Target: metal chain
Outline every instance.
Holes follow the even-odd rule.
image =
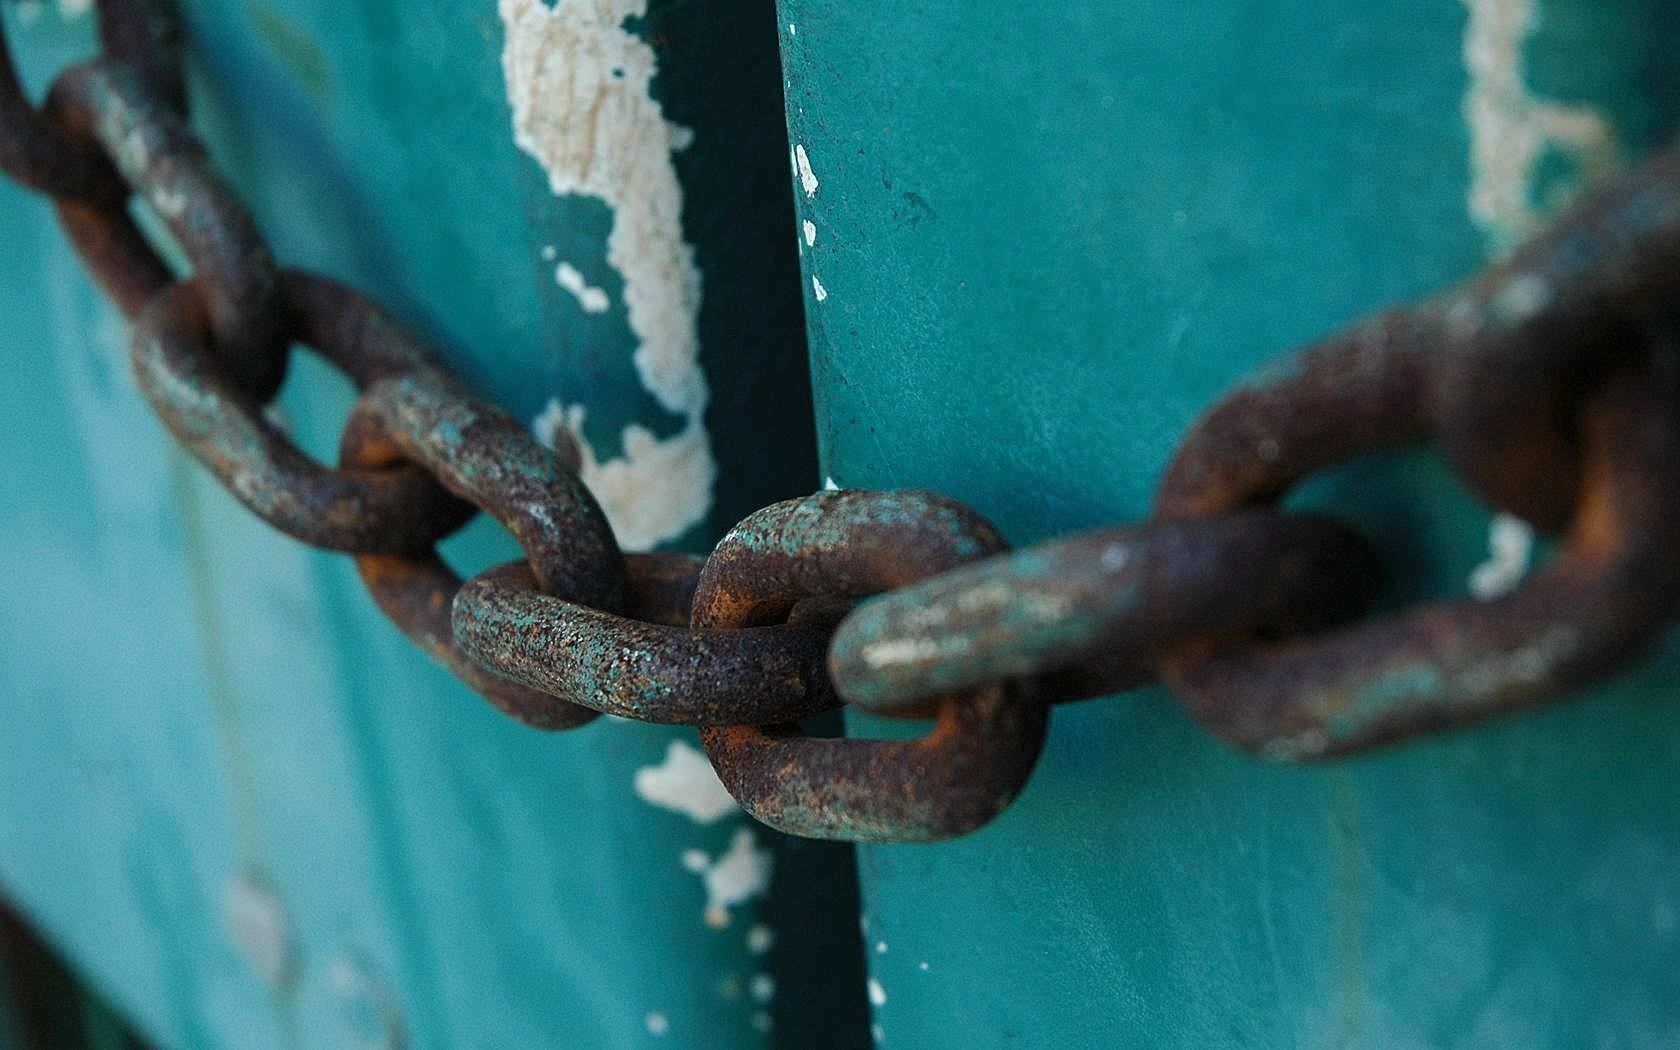
[[[1680,595],[1680,335],[1680,150],[1660,156],[1502,265],[1426,303],[1382,315],[1275,363],[1212,406],[1178,447],[1147,523],[1066,537],[1014,552],[972,508],[926,491],[829,491],[767,507],[741,522],[705,560],[674,554],[622,555],[596,501],[577,477],[575,448],[545,449],[511,416],[470,396],[368,300],[326,277],[278,268],[253,220],[186,124],[176,13],[170,0],[100,0],[102,56],[63,72],[38,110],[22,93],[0,28],[0,171],[52,197],[69,239],[134,327],[131,356],[140,387],[170,431],[241,502],[276,528],[314,546],[351,553],[376,604],[416,643],[508,715],[541,729],[573,729],[601,714],[698,727],[722,781],[752,816],[792,834],[866,841],[930,841],[974,831],[1006,808],[1031,775],[1054,703],[1115,693],[1162,677],[1195,717],[1229,743],[1273,759],[1342,755],[1536,705],[1616,670],[1664,627]],[[1380,572],[1367,542],[1337,520],[1274,506],[1301,479],[1369,449],[1432,441],[1491,504],[1563,535],[1558,554],[1505,597],[1425,606],[1362,619]],[[344,372],[359,390],[335,468],[310,460],[262,410],[281,388],[292,344],[308,347]],[[482,510],[514,534],[526,559],[461,581],[434,545]],[[932,718],[933,728],[916,740],[825,739],[805,734],[798,720],[846,704],[893,718]],[[136,194],[162,219],[191,266],[177,279],[128,216]]]

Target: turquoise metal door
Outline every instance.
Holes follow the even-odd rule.
[[[0,887],[147,1037],[166,1046],[1652,1047],[1680,1043],[1680,737],[1669,701],[1673,644],[1574,702],[1494,725],[1331,764],[1283,767],[1233,753],[1156,689],[1056,709],[1045,754],[1019,801],[981,832],[940,846],[845,846],[788,839],[750,823],[721,793],[690,732],[614,722],[555,737],[509,722],[405,643],[370,603],[347,559],[306,551],[254,521],[168,442],[127,375],[124,327],[64,247],[46,202],[0,186],[0,304],[11,381],[0,386],[0,568],[9,582],[0,645]],[[584,473],[626,545],[704,550],[752,508],[818,488],[928,487],[970,502],[1017,544],[1144,515],[1176,440],[1203,408],[1257,363],[1374,309],[1437,289],[1509,250],[1592,182],[1623,170],[1673,129],[1680,105],[1680,24],[1659,0],[1444,0],[1359,8],[1313,0],[872,6],[537,0],[406,6],[383,0],[190,0],[185,7],[194,121],[282,259],[364,287],[485,397],[547,437],[581,441]],[[1517,521],[1490,517],[1430,454],[1387,454],[1338,469],[1300,497],[1352,521],[1389,556],[1390,600],[1499,589],[1545,553]],[[31,88],[92,47],[90,4],[61,0],[0,8]],[[352,394],[324,367],[300,363],[280,402],[288,428],[328,460]],[[475,571],[518,552],[483,522],[445,546],[453,563]],[[905,732],[849,712],[851,733]]]

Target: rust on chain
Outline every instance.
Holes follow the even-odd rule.
[[[235,382],[208,346],[208,315],[203,286],[195,279],[159,293],[135,323],[131,356],[140,387],[175,437],[241,502],[273,527],[315,546],[354,552],[420,551],[466,522],[474,509],[450,495],[426,471],[410,466],[365,471],[329,469],[306,456],[263,411],[263,403]],[[345,372],[360,389],[384,377],[430,369],[423,354],[367,300],[327,278],[284,270],[280,283],[290,322],[284,331]]]
[[[998,816],[1020,792],[1041,750],[1047,726],[1047,710],[1023,683],[1007,683],[937,700],[935,725],[923,738],[910,740],[828,739],[807,736],[795,724],[717,726],[702,730],[704,745],[724,785],[749,813],[768,825],[800,836],[882,842],[934,841],[970,832]],[[694,625],[701,628],[742,628],[777,622],[808,597],[860,599],[1001,551],[1005,545],[990,524],[959,502],[921,491],[872,492],[848,490],[779,503],[749,516],[721,542],[708,561],[695,596]]]
[[[1260,631],[1284,635],[1340,623],[1362,610],[1377,580],[1376,555],[1354,531],[1324,516],[1256,510],[1209,518],[1095,530],[997,556],[865,601],[842,622],[831,648],[830,669],[843,699],[883,715],[916,708],[932,697],[1012,678],[1088,669],[1074,693],[1065,681],[1044,690],[1058,701],[1112,693],[1153,681],[1161,646],[1191,638],[1217,638]]]
[[[1680,591],[1680,553],[1669,540],[1680,523],[1680,435],[1672,411],[1680,391],[1680,361],[1671,336],[1652,335],[1665,349],[1588,404],[1582,489],[1563,549],[1514,591],[1498,600],[1427,605],[1334,631],[1282,643],[1191,643],[1163,659],[1164,678],[1204,725],[1237,745],[1270,757],[1297,759],[1343,754],[1532,706],[1601,675],[1638,650],[1671,614]],[[1246,389],[1207,415],[1183,443],[1158,496],[1158,513],[1166,518],[1221,512],[1278,494],[1326,461],[1328,448],[1345,455],[1413,436],[1431,385],[1401,382],[1401,370],[1356,368],[1357,346],[1337,344],[1305,354],[1292,375],[1263,389]],[[1332,388],[1356,402],[1390,404],[1388,433],[1349,419],[1346,434],[1320,434],[1312,449],[1296,453],[1294,441],[1305,425],[1297,405],[1317,402]]]
[[[344,427],[340,460],[346,468],[421,469],[470,506],[486,511],[512,533],[527,555],[525,566],[534,588],[608,608],[620,608],[626,597],[625,564],[600,509],[567,462],[569,446],[558,453],[539,444],[512,417],[473,398],[459,385],[430,369],[400,373],[366,390]],[[597,711],[513,682],[480,659],[457,639],[450,615],[463,582],[432,549],[358,556],[358,570],[383,611],[443,664],[505,712],[531,726],[553,730],[573,729],[595,718]],[[656,578],[668,587],[672,585],[667,573]]]
[[[183,116],[140,72],[121,62],[100,58],[65,70],[49,90],[47,109],[78,137],[98,142],[128,185],[141,195],[177,241],[205,289],[213,348],[241,387],[260,402],[270,399],[281,386],[288,357],[286,325],[275,263],[248,210],[210,162],[203,145],[186,125]],[[92,247],[85,259],[106,287],[122,286],[136,266],[134,233],[120,201],[98,201],[72,215],[73,243]],[[124,271],[106,275],[100,268],[120,262]]]
[[[93,143],[71,137],[57,122],[40,112],[28,97],[15,68],[4,24],[0,21],[0,170],[21,184],[55,197],[107,203],[120,203],[128,193],[108,159]]]
[[[341,448],[350,459],[376,448],[393,463],[402,460],[427,472],[449,492],[497,520],[520,544],[542,591],[607,610],[622,609],[626,593],[624,559],[598,502],[559,454],[541,444],[512,416],[473,397],[463,386],[430,368],[400,372],[366,389],[346,424]]]
[[[547,695],[613,715],[641,721],[701,726],[757,721],[787,721],[831,709],[839,705],[823,667],[832,624],[818,621],[735,630],[689,628],[686,612],[680,625],[655,622],[657,609],[630,606],[622,616],[542,593],[526,563],[513,563],[477,576],[462,587],[454,602],[454,635],[466,656],[497,673]]]
[[[187,105],[181,49],[182,28],[175,0],[98,0],[98,33],[105,55],[132,67],[145,79],[153,92],[175,111],[185,114]]]
[[[1446,319],[1450,345],[1441,386],[1442,441],[1450,459],[1477,492],[1494,504],[1550,531],[1562,526],[1577,501],[1581,396],[1611,367],[1645,350],[1644,331],[1671,323],[1680,309],[1680,150],[1678,146],[1654,157],[1630,177],[1593,195],[1564,221],[1459,292],[1445,297],[1436,307]]]

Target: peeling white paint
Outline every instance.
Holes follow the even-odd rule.
[[[804,193],[807,198],[814,198],[820,185],[820,181],[814,173],[807,151],[802,144],[795,144],[794,151],[795,168]]]
[[[707,433],[696,417],[679,433],[663,440],[644,426],[629,424],[621,433],[624,456],[601,461],[582,433],[587,412],[582,404],[565,405],[553,398],[532,423],[533,435],[547,446],[555,447],[563,430],[577,446],[580,456],[579,474],[599,502],[623,549],[634,551],[648,550],[678,535],[702,519],[710,507],[716,470]]]
[[[703,915],[706,924],[714,929],[722,929],[730,923],[730,908],[765,894],[768,890],[773,872],[774,856],[769,850],[758,848],[752,829],[743,827],[735,831],[728,850],[714,862],[708,857],[700,872],[708,899]]]
[[[58,0],[57,7],[61,19],[66,20],[74,19],[88,14],[94,8],[94,0]]]
[[[878,954],[886,954],[888,951],[888,944],[884,941],[878,941],[875,945],[875,952]]]
[[[1521,519],[1507,514],[1498,514],[1491,520],[1489,528],[1489,558],[1473,570],[1469,578],[1469,588],[1472,595],[1482,601],[1497,598],[1513,590],[1528,571],[1535,537],[1532,527]]]
[[[802,220],[802,231],[805,244],[809,247],[814,247],[817,236],[817,229],[814,223],[809,220]]]
[[[684,814],[699,824],[711,824],[724,816],[738,811],[738,806],[721,782],[705,754],[681,740],[671,740],[662,763],[638,768],[634,775],[634,790],[642,800],[657,807]],[[685,854],[684,865],[689,865],[692,856]]]
[[[918,969],[924,972],[928,971],[930,967],[928,961],[922,961],[918,963]]]
[[[873,1041],[877,1043],[884,1041],[886,1034],[884,1027],[878,1023],[874,1023],[871,1027],[871,1033]]]
[[[556,268],[555,275],[556,283],[563,289],[571,293],[586,313],[597,314],[606,312],[610,306],[610,299],[603,289],[589,285],[580,271],[567,262],[560,262]]]
[[[545,245],[541,250],[541,256],[544,261],[549,262],[555,261],[558,253],[557,248],[553,245]]]
[[[815,299],[819,303],[825,301],[828,296],[828,292],[817,276],[813,275],[811,279],[812,288]]]
[[[669,1021],[666,1015],[657,1011],[653,1011],[646,1014],[645,1021],[646,1028],[650,1035],[657,1037],[665,1036],[669,1030]]]
[[[772,975],[765,973],[755,973],[749,981],[749,991],[754,1000],[762,1004],[768,1004],[774,999],[776,988],[776,982]]]
[[[887,1001],[887,996],[884,988],[877,978],[871,977],[867,983],[867,992],[870,1003],[877,1008],[884,1006]]]
[[[543,0],[498,0],[505,36],[502,60],[516,143],[541,164],[556,196],[587,196],[604,202],[614,214],[605,259],[623,278],[623,296],[629,327],[638,343],[632,357],[641,382],[665,410],[683,419],[683,429],[664,439],[638,424],[623,428],[621,456],[601,461],[583,435],[584,405],[563,405],[557,416],[577,439],[583,452],[580,474],[596,496],[624,548],[641,551],[678,536],[701,521],[710,508],[716,467],[702,417],[710,394],[699,360],[698,320],[702,279],[681,227],[682,193],[670,156],[693,140],[690,132],[669,122],[649,90],[658,65],[652,47],[624,27],[627,20],[646,15],[647,0],[568,0],[551,6]]]
[[[746,946],[753,955],[763,955],[770,951],[775,942],[774,930],[762,923],[752,926],[748,931],[746,937]]]
[[[823,491],[839,491],[841,487],[832,476],[826,476],[824,482]]]
[[[1483,232],[1493,255],[1504,255],[1541,227],[1548,215],[1565,201],[1535,201],[1534,180],[1541,162],[1548,152],[1560,153],[1579,168],[1582,184],[1589,184],[1619,167],[1622,152],[1611,124],[1602,112],[1591,106],[1564,104],[1533,95],[1526,81],[1524,47],[1539,21],[1539,0],[1464,0],[1469,15],[1461,53],[1470,79],[1462,110],[1470,132],[1470,180],[1468,213]]]
[[[683,851],[679,859],[684,868],[694,874],[702,874],[710,864],[710,856],[704,851],[696,848],[692,848]]]

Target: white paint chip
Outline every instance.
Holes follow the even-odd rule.
[[[557,248],[553,245],[545,245],[541,250],[541,256],[544,261],[553,262],[557,257]]]
[[[580,271],[567,262],[560,262],[555,271],[556,284],[573,295],[586,313],[597,314],[606,312],[610,306],[610,299],[604,290],[588,284]]]
[[[662,439],[647,427],[632,424],[621,429],[619,455],[603,461],[582,435],[585,405],[565,404],[553,416],[570,429],[581,447],[580,475],[595,495],[624,548],[642,551],[677,537],[703,520],[711,506],[716,467],[703,419],[710,391],[699,362],[698,321],[703,281],[681,226],[682,196],[671,155],[692,141],[691,131],[669,122],[649,89],[658,71],[655,52],[647,42],[625,28],[626,21],[646,16],[647,0],[567,0],[556,5],[540,0],[498,0],[505,37],[502,61],[516,144],[542,165],[554,195],[596,198],[613,214],[604,260],[621,275],[627,324],[637,344],[631,356],[641,382],[664,409],[683,420],[682,429]],[[601,301],[585,284],[578,298],[587,310]]]
[[[817,276],[813,275],[811,279],[811,283],[814,296],[818,303],[825,301],[828,296],[828,292]]]
[[[1489,528],[1489,558],[1472,571],[1468,582],[1471,594],[1479,600],[1490,600],[1508,593],[1518,585],[1528,570],[1534,541],[1534,529],[1521,519],[1507,514],[1498,514],[1491,520]]]
[[[560,443],[562,431],[578,449],[580,459],[578,473],[596,497],[624,550],[645,551],[677,535],[702,519],[710,504],[716,469],[706,431],[694,420],[678,434],[662,440],[644,426],[628,425],[621,433],[624,456],[601,461],[583,433],[587,413],[583,404],[564,405],[557,398],[550,401],[532,423],[533,436],[552,449]]]
[[[758,973],[753,975],[749,981],[749,991],[754,1000],[762,1004],[767,1004],[773,1000],[776,992],[776,983],[774,977],[766,973]]]
[[[633,784],[636,794],[651,805],[687,815],[698,824],[711,824],[724,816],[738,811],[738,806],[722,784],[704,753],[681,740],[672,740],[668,745],[663,761],[656,765],[640,767],[635,771]],[[689,864],[689,854],[685,854],[684,866]]]
[[[669,1030],[669,1021],[666,1015],[660,1012],[653,1011],[646,1014],[645,1023],[647,1031],[652,1035],[658,1037],[666,1035]]]
[[[877,1043],[884,1041],[886,1035],[884,1027],[878,1023],[874,1023],[871,1027],[871,1031],[872,1039]]]
[[[887,996],[883,986],[876,978],[871,977],[867,983],[867,992],[870,1003],[877,1008],[884,1006],[887,1001]]]
[[[61,19],[68,21],[88,14],[94,8],[94,0],[58,0],[57,8]]]
[[[805,244],[809,247],[814,247],[817,236],[817,229],[814,223],[809,220],[802,220],[802,231]]]
[[[729,925],[731,908],[768,892],[773,871],[774,857],[770,850],[758,848],[752,829],[743,827],[736,830],[726,853],[714,862],[709,861],[700,872],[708,899],[703,915],[706,924],[713,929],[721,929]]]
[[[821,183],[813,171],[807,152],[802,144],[796,144],[794,148],[794,155],[796,171],[803,190],[807,198],[814,198]]]
[[[926,961],[922,961],[918,963],[918,970],[925,972],[929,970],[929,963]]]
[[[1493,255],[1503,255],[1541,228],[1548,215],[1565,201],[1537,201],[1533,182],[1541,164],[1548,155],[1562,155],[1579,167],[1583,183],[1592,183],[1621,165],[1621,148],[1611,124],[1602,112],[1590,106],[1560,104],[1534,95],[1526,82],[1524,47],[1538,24],[1540,0],[1464,0],[1468,15],[1461,53],[1470,81],[1461,107],[1470,133],[1469,215],[1483,231]]]
[[[680,857],[680,863],[687,870],[697,875],[704,873],[710,863],[710,856],[703,850],[691,848],[683,851]]]
[[[888,946],[886,941],[878,941],[875,946],[875,950],[877,954],[886,954],[888,951]]]
[[[837,491],[842,488],[831,475],[825,478],[823,489],[825,491]]]
[[[766,954],[774,946],[775,940],[774,930],[762,923],[753,925],[748,931],[746,937],[746,946],[753,955],[757,956]]]

